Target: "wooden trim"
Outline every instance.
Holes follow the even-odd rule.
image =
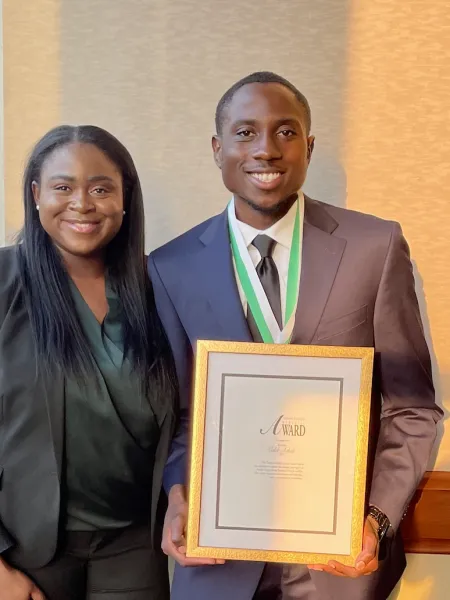
[[[402,522],[401,527],[406,552],[413,553],[446,554],[450,554],[450,472],[440,471],[427,472],[418,489]]]

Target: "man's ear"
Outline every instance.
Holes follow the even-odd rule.
[[[310,162],[312,154],[314,149],[315,141],[315,137],[313,136],[309,136],[307,139],[308,147],[307,151],[307,155],[308,163]]]
[[[216,164],[221,170],[222,166],[222,144],[220,136],[216,135],[215,134],[212,138],[212,147],[214,156],[214,160]]]

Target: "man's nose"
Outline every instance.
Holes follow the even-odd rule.
[[[255,159],[265,160],[268,161],[276,159],[281,158],[282,154],[276,137],[267,132],[260,135],[256,139],[252,156]]]

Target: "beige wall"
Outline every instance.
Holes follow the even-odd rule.
[[[6,229],[10,235],[20,226],[22,217],[20,179],[25,157],[34,140],[58,122],[94,123],[110,129],[128,146],[136,161],[146,196],[148,248],[152,248],[223,208],[227,198],[208,149],[215,105],[222,92],[238,78],[256,69],[274,70],[295,82],[311,101],[317,146],[306,189],[319,199],[401,221],[412,250],[424,322],[432,350],[438,399],[450,410],[450,274],[450,212],[447,195],[450,188],[450,124],[448,102],[450,79],[450,13],[447,0],[396,2],[387,0],[265,0],[245,6],[237,0],[127,0],[92,0],[83,3],[70,0],[4,0],[5,151]],[[449,584],[450,557],[414,557],[399,592],[400,600],[440,600]],[[450,471],[450,432],[444,436],[434,467]]]
[[[349,28],[345,140],[343,156],[348,185],[348,206],[400,221],[410,244],[417,271],[417,285],[425,327],[429,336],[434,362],[435,380],[439,399],[450,409],[450,245],[450,122],[449,103],[450,81],[450,6],[448,0],[411,0],[407,2],[393,2],[389,0],[354,0]],[[450,431],[441,443],[435,469],[450,470]]]
[[[446,555],[407,555],[408,566],[403,578],[391,596],[389,600],[448,600],[449,596],[450,570],[450,557]]]
[[[21,190],[21,178],[26,157],[33,143],[49,128],[58,123],[61,117],[60,76],[60,50],[59,46],[60,28],[59,12],[60,8],[58,0],[3,0],[4,76],[4,159],[5,181],[5,226],[7,238],[21,227],[22,217]]]

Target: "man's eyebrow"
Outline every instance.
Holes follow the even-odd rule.
[[[293,116],[285,116],[287,117],[283,117],[277,120],[277,124],[279,125],[287,123],[300,124],[301,124],[301,119],[298,118]]]
[[[297,125],[301,125],[301,119],[293,116],[287,116],[285,117],[281,117],[276,120],[275,124],[277,127],[283,124],[289,123]],[[255,119],[248,118],[250,119],[239,119],[231,124],[233,128],[237,128],[246,125],[250,126],[254,126],[259,122]]]
[[[252,126],[256,124],[257,124],[257,120],[253,119],[240,119],[232,123],[232,126],[235,128],[245,125],[249,125]]]

